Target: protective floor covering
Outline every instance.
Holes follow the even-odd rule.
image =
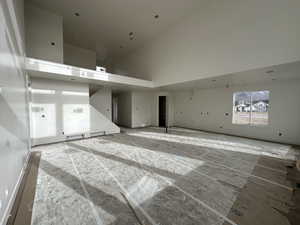
[[[54,224],[73,225],[132,225],[136,224],[151,225],[185,225],[196,224],[211,225],[224,224],[279,225],[298,224],[295,215],[298,209],[295,198],[295,182],[288,175],[294,164],[295,150],[290,146],[246,139],[176,128],[169,129],[169,133],[164,133],[164,129],[154,128],[126,129],[124,133],[82,140],[37,147],[32,150],[42,152],[38,171],[37,182],[33,204],[31,220],[31,225],[50,225]]]

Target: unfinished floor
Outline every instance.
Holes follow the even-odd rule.
[[[25,187],[19,210],[13,224],[48,225],[52,224],[77,225],[132,225],[136,224],[151,225],[229,224],[252,225],[277,225],[300,224],[299,213],[299,197],[297,187],[297,171],[294,166],[295,150],[290,146],[234,137],[176,128],[169,129],[169,133],[165,134],[163,129],[155,128],[127,129],[121,134],[37,147],[33,149],[36,159],[36,187],[31,177],[31,184]]]

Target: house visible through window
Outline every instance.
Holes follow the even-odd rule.
[[[269,91],[257,91],[253,92],[238,92],[234,93],[233,98],[233,115],[232,122],[235,124],[239,124],[262,125],[268,125],[269,98]]]

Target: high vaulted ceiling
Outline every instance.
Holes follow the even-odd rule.
[[[26,0],[37,5],[42,8],[47,9],[59,15],[63,16],[64,32],[64,40],[70,43],[87,49],[96,50],[98,59],[103,60],[108,57],[118,57],[127,53],[144,44],[148,41],[154,38],[166,29],[180,21],[180,19],[192,13],[204,4],[205,0],[53,0],[49,1],[43,0]],[[132,38],[134,39],[130,40],[129,32],[133,32]],[[80,15],[75,16],[76,12]],[[157,14],[159,18],[155,18]]]

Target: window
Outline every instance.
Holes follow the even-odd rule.
[[[269,91],[258,91],[254,92],[238,92],[234,93],[233,98],[233,116],[232,120],[233,124],[239,124],[262,125],[268,125],[269,98]]]

